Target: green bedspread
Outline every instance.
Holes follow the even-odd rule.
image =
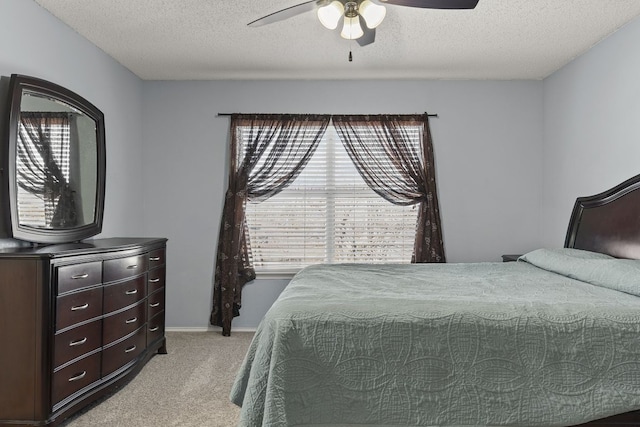
[[[261,322],[232,390],[231,400],[242,407],[240,426],[494,426],[558,426],[578,423],[640,408],[640,297],[574,279],[520,261],[509,263],[386,265],[328,265],[308,267],[296,275]]]

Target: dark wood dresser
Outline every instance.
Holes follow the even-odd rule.
[[[25,426],[58,425],[66,418],[102,396],[115,390],[136,375],[155,353],[166,353],[164,329],[166,238],[111,238],[91,240],[75,243],[0,251],[0,426]]]

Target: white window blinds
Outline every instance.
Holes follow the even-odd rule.
[[[334,128],[330,125],[316,151],[306,167],[289,187],[264,202],[247,204],[246,215],[254,264],[257,272],[289,273],[311,264],[324,263],[408,263],[411,259],[415,236],[417,213],[417,205],[399,206],[386,201],[370,189],[361,178],[338,137]],[[420,153],[420,132],[409,132],[415,135],[415,152]]]

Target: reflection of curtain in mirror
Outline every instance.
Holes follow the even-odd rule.
[[[77,121],[79,115],[75,114],[69,114],[69,147],[68,176],[68,187],[73,190],[72,193],[73,210],[76,218],[75,225],[80,225],[85,224],[84,219],[84,212],[82,208],[83,204],[82,196],[83,192],[81,186],[82,181],[81,179],[80,154],[79,143],[80,139]]]
[[[18,206],[21,222],[26,225],[50,228],[63,228],[75,226],[77,222],[77,210],[74,191],[69,182],[70,156],[70,134],[71,122],[69,113],[35,112],[22,112],[19,125],[16,169],[18,185],[23,191],[18,200]],[[41,206],[30,205],[29,199],[41,199]],[[29,216],[23,215],[22,208]]]

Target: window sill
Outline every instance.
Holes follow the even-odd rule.
[[[256,280],[288,280],[292,279],[299,270],[294,271],[256,271]]]

